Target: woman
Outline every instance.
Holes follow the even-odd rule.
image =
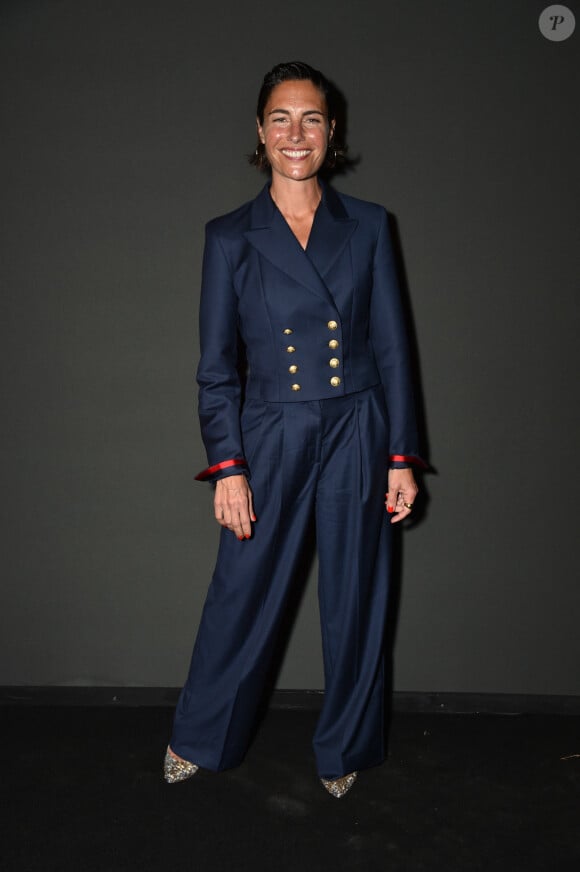
[[[334,144],[336,117],[331,87],[322,74],[303,63],[279,64],[266,76],[258,100],[256,165],[271,172],[271,180],[255,200],[207,225],[200,314],[201,357],[198,371],[200,423],[210,465],[197,479],[215,481],[215,516],[222,529],[218,557],[196,640],[188,680],[182,692],[165,761],[165,777],[170,783],[191,777],[200,766],[216,771],[238,765],[247,750],[276,643],[276,638],[309,524],[315,522],[319,562],[319,591],[326,693],[313,742],[319,775],[330,795],[341,798],[354,783],[358,770],[383,761],[383,641],[388,589],[390,533],[383,506],[396,524],[409,515],[418,490],[409,464],[419,459],[405,334],[385,209],[335,192],[319,180],[319,172],[339,151]],[[237,368],[240,342],[247,356],[248,372],[243,399]]]

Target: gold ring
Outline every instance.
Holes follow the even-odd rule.
[[[407,509],[412,510],[414,504],[405,502],[403,504]]]

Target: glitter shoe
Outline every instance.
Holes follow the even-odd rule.
[[[199,766],[184,760],[180,759],[173,755],[173,754],[168,746],[164,761],[164,778],[169,783],[175,783],[189,779],[198,771]]]
[[[342,798],[350,789],[354,784],[357,778],[358,773],[355,771],[336,779],[320,779],[322,784],[331,795],[336,798]]]

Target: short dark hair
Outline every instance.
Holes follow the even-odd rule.
[[[301,60],[276,64],[264,77],[258,97],[256,114],[260,124],[263,124],[265,107],[272,92],[277,85],[287,81],[310,81],[321,93],[325,100],[329,122],[336,121],[339,101],[338,91],[326,77],[319,71]],[[254,154],[249,156],[249,162],[262,171],[269,171],[270,165],[266,156],[264,146],[258,136],[258,141]],[[345,156],[346,148],[338,145],[334,139],[324,165],[324,169],[333,169]]]

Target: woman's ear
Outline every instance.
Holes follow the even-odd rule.
[[[261,143],[265,145],[265,139],[262,126],[258,118],[256,118],[256,125],[258,137]]]

